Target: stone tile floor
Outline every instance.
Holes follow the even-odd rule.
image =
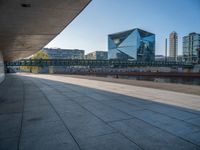
[[[200,149],[200,96],[139,87],[129,85],[82,79],[58,75],[46,75],[22,74],[6,75],[6,80],[0,84],[0,150],[81,150],[148,150],[196,150]]]

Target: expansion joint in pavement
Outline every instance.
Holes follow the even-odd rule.
[[[67,131],[68,131],[71,136],[76,144],[77,144],[78,148],[81,150],[81,148],[78,142],[74,136],[71,132],[67,125],[66,125],[64,121],[56,109],[53,105],[49,100],[45,93],[44,93],[38,85],[32,82],[34,84],[38,87],[46,100],[52,108],[56,114],[59,118],[62,123]]]
[[[20,79],[22,84],[22,89],[23,87],[22,91],[23,95],[22,100],[22,109],[21,116],[20,127],[18,141],[17,150],[21,149],[20,148],[21,139],[22,135],[22,129],[23,125],[24,113],[25,99],[25,85],[23,81],[21,80],[23,79]]]
[[[124,137],[131,142],[138,146],[138,148],[141,148],[139,149],[144,150],[142,147],[128,137],[121,132],[120,132],[113,127],[107,122],[103,120],[103,119],[99,117],[94,113],[89,110],[77,102],[72,100],[69,100],[75,103],[85,110],[90,113],[97,118],[103,122],[111,128],[117,132],[115,133],[118,133],[122,136]],[[43,84],[44,84],[51,88],[55,90],[59,93],[64,96],[66,95],[63,95],[63,93],[59,90],[53,87],[52,87],[46,83],[43,82]],[[114,133],[109,133],[112,134]]]

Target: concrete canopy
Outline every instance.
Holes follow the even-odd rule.
[[[87,5],[91,0],[0,0],[0,50],[3,54],[4,60],[13,60],[29,56],[42,48],[56,36],[77,16]]]

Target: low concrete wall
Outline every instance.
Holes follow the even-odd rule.
[[[0,51],[0,83],[4,80],[5,76],[4,69],[3,57]]]

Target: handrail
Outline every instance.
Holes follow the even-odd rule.
[[[80,66],[99,67],[132,67],[136,66],[138,67],[142,66],[142,67],[146,66],[157,67],[192,67],[195,65],[192,63],[184,62],[166,61],[153,61],[149,62],[137,61],[116,60],[94,60],[76,59],[21,59],[21,60],[5,62],[6,66],[37,66],[41,67],[56,66]]]

